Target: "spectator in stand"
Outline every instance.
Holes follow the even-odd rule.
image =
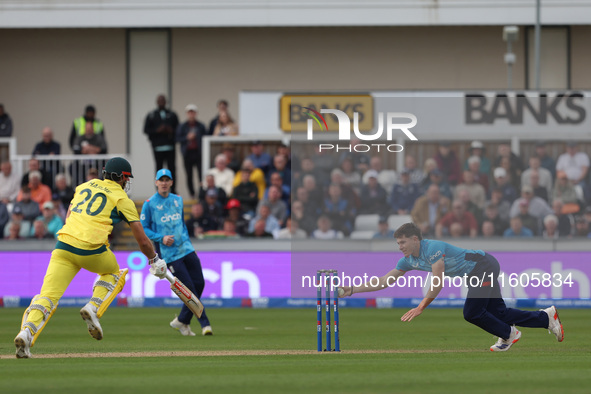
[[[483,217],[483,210],[479,207],[470,199],[470,195],[468,189],[461,189],[457,194],[456,200],[457,199],[463,202],[467,212],[471,212],[480,227]]]
[[[472,141],[469,151],[469,156],[467,157],[478,156],[480,159],[480,173],[489,175],[491,172],[491,164],[490,160],[485,156],[486,152],[484,144],[480,141]],[[468,158],[464,163],[464,170],[467,170],[469,167],[468,162]]]
[[[395,184],[392,189],[390,196],[390,209],[393,214],[402,215],[406,215],[410,214],[415,202],[419,198],[420,194],[418,185],[410,182],[410,173],[405,169],[403,169],[400,174],[400,183]]]
[[[387,192],[378,181],[378,174],[375,170],[371,169],[366,172],[365,176],[367,176],[368,182],[362,188],[360,196],[360,200],[362,201],[359,212],[362,214],[373,214],[386,215],[388,211],[387,198]],[[347,204],[352,207],[351,203]]]
[[[286,218],[286,227],[280,230],[278,233],[277,239],[306,239],[307,237],[306,232],[299,228],[298,222],[290,217]]]
[[[292,177],[294,179],[294,183],[299,186],[303,184],[303,178],[307,175],[311,175],[315,177],[314,163],[310,157],[304,156],[306,157],[302,157],[300,165],[301,167],[300,171]]]
[[[362,174],[366,172],[369,168],[370,156],[362,151],[364,150],[355,148],[362,143],[358,138],[353,138],[350,142],[351,150],[347,150],[341,153],[338,160],[338,165],[339,167],[346,158],[353,160],[352,161],[353,167],[353,171]]]
[[[565,237],[559,233],[558,224],[559,220],[555,215],[551,214],[545,217],[543,221],[544,231],[543,229],[542,235],[544,239],[551,239],[556,240],[560,237]]]
[[[12,211],[11,219],[4,227],[4,239],[10,239],[27,238],[31,231],[31,222],[25,219],[24,213],[22,209],[19,205],[15,205]],[[16,238],[14,232],[16,228]]]
[[[67,184],[67,180],[65,174],[57,174],[55,178],[55,185],[52,194],[57,194],[62,203],[64,207],[69,207],[71,201],[74,195],[74,189]]]
[[[519,214],[515,217],[519,217],[523,226],[531,231],[534,236],[540,234],[540,220],[529,213],[529,201],[523,198],[519,198],[516,202],[518,202],[519,210]]]
[[[266,222],[263,218],[257,220],[253,223],[252,230],[252,231],[246,234],[246,237],[255,238],[274,238],[273,233],[269,232],[267,229],[267,220]]]
[[[450,211],[451,202],[446,196],[441,196],[438,185],[432,184],[427,190],[426,194],[418,198],[415,203],[411,212],[412,221],[421,229],[422,234],[427,235],[425,234],[433,235],[435,232],[436,224],[440,221],[442,217]]]
[[[5,239],[10,240],[15,240],[24,239],[22,227],[22,223],[10,222],[12,223],[7,224],[6,229],[7,227],[8,231],[7,235],[5,235]]]
[[[556,164],[556,171],[564,171],[568,179],[574,185],[581,185],[583,188],[587,176],[590,163],[588,155],[586,153],[578,151],[578,145],[576,141],[569,141],[567,144],[566,152],[560,155]]]
[[[14,207],[19,206],[23,215],[25,220],[29,221],[33,220],[41,214],[39,203],[31,199],[31,192],[29,186],[23,186],[19,192],[19,196],[21,196],[21,200],[15,203]]]
[[[290,172],[290,174],[292,169],[291,164],[291,151],[289,146],[284,143],[281,143],[277,148],[277,150],[276,155],[280,155],[284,157],[285,158],[286,166],[285,166]]]
[[[578,206],[578,200],[576,191],[574,187],[564,171],[557,171],[556,178],[556,182],[553,189],[552,194],[552,200],[560,199],[564,204],[574,204]],[[573,210],[571,213],[577,212],[579,210]]]
[[[490,202],[488,202],[485,207],[484,214],[484,222],[489,222],[493,224],[494,230],[494,236],[502,236],[505,230],[509,227],[509,223],[501,218],[499,213],[498,206]],[[484,227],[483,230],[484,233]]]
[[[218,117],[218,121],[214,129],[213,136],[237,136],[239,133],[238,126],[233,119],[228,113],[227,110],[219,113]]]
[[[354,207],[350,206],[348,202],[342,196],[342,192],[340,186],[332,183],[328,188],[328,196],[324,200],[323,214],[329,218],[335,230],[341,231],[348,236],[353,229],[353,222],[356,215],[356,211]]]
[[[236,227],[236,223],[230,219],[226,218],[223,223],[221,234],[217,234],[216,236],[219,237],[220,235],[226,238],[240,238],[240,236],[237,232]]]
[[[437,164],[438,169],[442,172],[447,182],[454,186],[458,184],[461,180],[462,174],[460,164],[456,154],[450,147],[451,143],[448,141],[441,141],[438,147],[438,150],[434,158]]]
[[[551,195],[553,183],[553,177],[552,173],[541,165],[541,159],[535,155],[530,157],[529,162],[529,168],[522,173],[521,178],[521,185],[531,185],[531,175],[537,172],[539,180],[539,186],[544,187],[547,192],[547,196]]]
[[[510,212],[512,204],[503,198],[503,190],[499,188],[494,188],[491,193],[491,198],[489,202],[497,207],[499,215],[502,220],[508,224],[510,217]]]
[[[540,178],[538,170],[532,170],[529,176],[529,181],[532,188],[534,192],[534,195],[541,198],[547,202],[549,202],[549,195],[547,189],[539,184],[539,180]]]
[[[463,171],[463,183],[456,186],[454,193],[454,199],[457,199],[458,195],[462,190],[466,190],[468,193],[471,201],[481,210],[483,209],[486,201],[486,195],[485,190],[483,186],[475,182],[473,173],[469,170]]]
[[[45,127],[42,131],[42,140],[36,144],[32,152],[32,156],[41,155],[60,155],[61,149],[60,144],[53,139],[53,130],[49,127]],[[54,178],[59,171],[61,167],[59,161],[40,161],[40,167],[52,177],[50,178]],[[49,183],[48,186],[53,187]]]
[[[219,115],[223,112],[228,112],[228,109],[229,105],[227,100],[222,99],[217,102],[217,107],[218,113],[219,114],[210,121],[208,131],[208,135],[213,135],[219,119]]]
[[[257,213],[260,213],[260,210],[264,204],[269,207],[272,215],[276,218],[281,226],[283,225],[288,215],[288,211],[287,206],[283,200],[281,200],[281,193],[280,189],[275,186],[271,186],[269,189],[268,198],[260,201],[257,207]]]
[[[320,150],[319,147],[316,147],[316,151],[312,158],[314,165],[314,169],[313,173],[315,177],[318,184],[323,187],[327,187],[330,183],[330,175],[332,170],[336,167],[335,156],[334,154],[325,150]]]
[[[209,227],[208,219],[204,217],[203,205],[199,203],[191,205],[191,211],[190,218],[185,221],[186,226],[190,237],[197,238],[202,238],[204,231],[204,227]]]
[[[510,228],[505,231],[503,237],[508,238],[525,237],[529,238],[533,237],[532,231],[526,227],[524,227],[521,218],[517,216],[510,219]]]
[[[377,174],[377,181],[382,188],[386,191],[391,190],[397,180],[397,176],[395,171],[391,170],[387,170],[383,169],[383,163],[381,157],[375,156],[370,159],[370,169],[363,175],[362,179],[362,183],[366,185],[368,184],[370,176],[369,174]]]
[[[2,238],[4,234],[4,230],[7,223],[9,222],[10,218],[6,205],[2,202],[0,200],[0,238]]]
[[[103,123],[96,118],[96,108],[92,105],[87,105],[85,108],[84,115],[78,118],[74,119],[71,130],[69,138],[69,145],[73,152],[74,150],[75,142],[77,138],[83,136],[87,131],[87,124],[90,124],[92,129],[95,134],[100,135],[104,141],[106,141],[105,132]]]
[[[37,222],[41,222],[48,236],[40,236],[42,237],[53,238],[57,238],[57,232],[63,227],[64,223],[60,216],[56,214],[55,207],[51,201],[43,204],[42,216],[37,217],[33,223],[33,228]],[[39,238],[40,234],[36,232],[35,228],[31,231],[31,237]]]
[[[511,151],[511,147],[509,142],[504,141],[499,144],[497,153],[497,157],[495,160],[495,167],[501,167],[505,168],[510,176],[512,182],[517,189],[520,185],[520,181],[524,166],[522,161],[516,154]],[[502,160],[507,159],[508,161]]]
[[[29,237],[29,238],[40,239],[54,239],[54,237],[48,230],[45,223],[43,221],[37,220],[33,222],[33,223]]]
[[[235,187],[241,182],[242,176],[242,171],[247,171],[250,173],[249,180],[254,183],[257,187],[258,191],[258,200],[263,199],[266,187],[265,176],[262,170],[258,168],[255,168],[254,163],[249,159],[245,159],[242,164],[241,170],[236,174],[234,178],[233,187]]]
[[[450,184],[446,181],[444,179],[442,172],[438,169],[434,169],[429,173],[429,177],[423,181],[423,185],[422,189],[424,194],[430,185],[434,184],[438,186],[440,191],[440,194],[450,199],[451,201],[452,195],[452,190]]]
[[[500,167],[505,169],[507,176],[507,180],[516,190],[520,190],[520,176],[517,171],[513,168],[511,163],[511,159],[507,157],[501,157],[499,163]]]
[[[198,195],[199,201],[205,201],[206,195],[209,190],[213,190],[216,192],[217,200],[222,206],[226,204],[228,198],[224,189],[216,185],[214,176],[212,174],[208,174],[205,178],[205,182],[204,182],[199,190],[199,194]]]
[[[107,154],[107,146],[102,134],[95,133],[93,129],[93,123],[88,122],[85,124],[86,132],[82,135],[78,136],[74,141],[73,150],[76,155],[86,155]],[[76,171],[71,167],[73,183],[77,184],[85,182],[84,177],[90,168],[104,168],[104,163],[100,160],[90,160],[81,158],[72,166],[76,165]]]
[[[587,237],[589,233],[589,224],[585,217],[583,215],[579,215],[575,217],[575,227],[573,236],[578,238],[583,237]]]
[[[591,206],[587,206],[584,211],[583,214],[587,222],[588,224],[589,222],[589,231],[591,234]]]
[[[240,171],[241,165],[241,163],[236,159],[235,155],[235,151],[233,145],[229,143],[224,143],[222,146],[222,152],[226,157],[227,167],[229,168],[236,173]]]
[[[31,199],[38,203],[40,210],[45,202],[50,202],[52,198],[52,194],[51,189],[47,186],[41,183],[41,173],[37,171],[34,171],[29,174],[29,182],[28,187]],[[23,200],[24,189],[22,187],[17,198],[17,203]]]
[[[421,183],[421,187],[422,187],[427,183],[429,179],[429,175],[432,171],[437,169],[438,171],[438,165],[434,158],[429,158],[427,159],[426,159],[423,165],[423,179]]]
[[[203,229],[205,233],[209,231],[216,231],[221,229],[224,215],[223,210],[223,206],[218,199],[218,191],[215,189],[209,189],[205,194],[205,198],[202,202],[203,208],[203,215],[205,219],[207,219],[208,226],[204,227]]]
[[[5,111],[3,104],[0,104],[0,137],[12,137],[13,127],[12,121],[10,117]]]
[[[283,180],[281,176],[278,172],[273,172],[270,177],[270,186],[266,189],[264,199],[267,199],[268,197],[270,187],[273,186],[277,188],[280,192],[280,197],[287,207],[289,213],[289,209],[291,193],[290,188],[286,185],[283,184]]]
[[[241,203],[236,199],[234,198],[229,200],[225,207],[228,212],[227,220],[232,221],[235,225],[235,230],[237,234],[241,236],[245,236],[248,230],[249,222],[244,215],[242,210]]]
[[[322,187],[318,186],[315,177],[312,175],[306,175],[303,179],[303,187],[307,190],[308,194],[308,198],[309,204],[316,205],[322,205],[324,198],[324,192]]]
[[[542,199],[533,195],[533,190],[530,185],[526,185],[522,187],[522,192],[521,196],[527,200],[529,204],[528,212],[533,216],[540,222],[544,217],[552,212],[552,210],[548,204]],[[519,200],[516,200],[512,205],[510,212],[510,216],[513,217],[517,216],[519,213]]]
[[[249,180],[250,176],[250,171],[247,169],[243,169],[245,170],[240,171],[241,180],[239,184],[234,187],[233,191],[232,198],[237,200],[241,205],[242,210],[249,216],[254,216],[259,199],[257,186]]]
[[[228,196],[232,194],[233,186],[233,181],[235,174],[232,170],[227,167],[227,160],[225,154],[218,154],[215,158],[214,165],[216,166],[208,171],[208,175],[213,175],[216,186],[223,189]]]
[[[18,174],[13,170],[12,165],[9,161],[3,161],[0,165],[0,202],[7,204],[14,201],[17,197],[21,186],[20,182],[20,178]]]
[[[252,233],[255,229],[255,225],[258,221],[262,220],[265,224],[264,228],[266,232],[275,235],[279,231],[281,227],[279,222],[271,213],[271,208],[268,202],[263,202],[260,206],[257,216],[250,220],[249,225],[249,233]]]
[[[452,211],[443,216],[439,222],[437,223],[435,233],[437,238],[441,238],[442,236],[447,235],[454,237],[463,236],[468,236],[472,238],[476,237],[478,233],[478,223],[472,214],[466,210],[465,204],[459,200],[454,200],[452,204]]]
[[[567,235],[571,235],[573,231],[575,224],[575,220],[573,215],[569,213],[564,212],[564,205],[561,199],[558,198],[553,201],[552,207],[553,213],[558,219],[558,230],[560,234]]]
[[[20,186],[24,186],[29,184],[29,174],[34,171],[41,173],[41,182],[46,185],[51,187],[53,185],[53,181],[49,173],[43,170],[40,165],[40,161],[35,158],[31,158],[28,162],[28,172],[22,176]]]
[[[342,159],[340,166],[341,171],[342,170],[343,183],[353,188],[353,189],[359,195],[361,188],[361,176],[359,172],[355,171],[353,158],[349,154]]]
[[[251,160],[254,166],[255,167],[261,169],[266,176],[271,167],[272,159],[270,155],[264,151],[263,143],[259,140],[254,140],[251,145],[251,154],[247,158]]]
[[[498,231],[494,223],[488,220],[485,220],[482,224],[481,229],[481,233],[482,237],[486,238],[490,238],[498,236]]]
[[[65,224],[65,219],[67,214],[67,210],[61,200],[58,194],[54,193],[52,195],[52,202],[55,208],[56,213],[62,220]]]
[[[318,218],[317,225],[317,229],[312,232],[311,237],[312,238],[325,240],[334,239],[343,239],[344,237],[343,232],[332,228],[332,221],[327,215],[323,215]]]
[[[416,159],[410,155],[405,155],[405,169],[409,171],[410,182],[420,185],[422,183],[424,176],[423,172],[417,167]]]
[[[144,132],[149,138],[151,143],[156,167],[155,172],[165,167],[170,170],[173,178],[176,179],[176,152],[175,150],[176,138],[175,134],[179,124],[178,118],[176,113],[166,108],[167,99],[163,94],[157,96],[156,102],[158,107],[148,113],[145,119],[144,126]],[[170,192],[176,195],[174,182]]]
[[[273,163],[269,172],[266,179],[267,183],[270,183],[270,177],[272,173],[277,173],[281,176],[283,184],[289,187],[291,186],[291,171],[287,167],[287,161],[284,155],[278,154],[273,157]]]
[[[543,141],[538,141],[535,146],[535,156],[539,158],[541,163],[541,167],[546,169],[552,174],[552,178],[555,179],[556,164],[554,159],[548,154],[546,147],[546,143]]]
[[[303,230],[309,235],[315,228],[315,220],[317,216],[310,215],[306,215],[303,201],[296,200],[293,203],[291,208],[292,214],[291,218],[299,223],[299,227]]]
[[[502,199],[512,205],[518,196],[516,189],[509,182],[507,175],[507,171],[501,167],[497,167],[494,171],[494,176],[495,184],[494,188],[500,189],[502,193]]]
[[[180,148],[183,158],[187,184],[188,189],[191,199],[195,199],[196,195],[195,193],[193,169],[196,168],[199,182],[203,182],[202,164],[202,139],[207,132],[204,124],[197,120],[198,108],[195,104],[188,104],[185,108],[187,120],[178,126],[176,130],[176,141],[180,143]]]
[[[490,190],[489,178],[488,174],[480,173],[480,163],[481,159],[477,156],[471,156],[468,160],[468,169],[467,171],[471,172],[474,178],[474,182],[481,185],[484,189],[487,196]]]
[[[372,239],[384,239],[389,240],[391,241],[394,237],[394,230],[390,229],[388,223],[388,218],[385,216],[380,216],[378,223],[378,230],[372,237]]]

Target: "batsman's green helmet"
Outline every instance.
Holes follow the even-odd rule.
[[[107,174],[111,174],[113,173],[120,177],[123,175],[133,178],[131,166],[129,162],[125,159],[120,157],[114,157],[107,162],[104,168],[104,172]]]

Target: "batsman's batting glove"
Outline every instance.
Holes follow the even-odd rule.
[[[167,267],[166,262],[157,255],[154,258],[149,260],[150,267],[149,272],[157,277],[161,279],[164,279],[167,271]]]

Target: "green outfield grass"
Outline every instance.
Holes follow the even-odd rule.
[[[18,333],[22,310],[0,308],[0,393],[169,393],[184,390],[188,393],[214,393],[221,392],[252,393],[319,392],[328,393],[455,392],[586,393],[591,391],[591,342],[589,338],[591,310],[561,310],[560,315],[565,327],[565,342],[559,343],[543,329],[523,329],[523,338],[507,353],[492,353],[488,349],[494,342],[492,336],[465,322],[460,309],[430,309],[409,324],[399,320],[405,309],[341,309],[341,354],[316,354],[316,311],[311,309],[212,309],[208,311],[214,330],[213,337],[183,337],[167,325],[174,316],[176,309],[139,309],[111,308],[102,319],[105,339],[96,342],[89,336],[76,308],[59,308],[32,350],[37,358],[20,360],[6,357],[14,356],[13,338]],[[258,351],[309,350],[311,354],[279,355],[250,355],[77,358],[39,358],[46,354],[81,353],[192,351],[231,351],[235,350]],[[365,349],[374,353],[347,353]],[[405,351],[401,353],[376,353],[378,351]],[[198,333],[198,324],[195,320],[191,326]]]

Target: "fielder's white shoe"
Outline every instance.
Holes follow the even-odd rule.
[[[204,336],[213,335],[212,327],[208,325],[202,328],[202,335]]]
[[[549,324],[548,329],[549,333],[553,333],[558,341],[558,342],[562,342],[564,338],[564,330],[559,317],[557,310],[555,306],[550,307],[545,309],[539,309],[543,311],[548,314],[549,320]]]
[[[191,330],[189,325],[180,322],[176,316],[173,321],[170,322],[170,326],[175,329],[179,331],[183,336],[196,336],[196,334]]]
[[[518,341],[521,337],[521,332],[514,327],[516,326],[511,326],[511,332],[510,337],[506,340],[499,337],[497,343],[490,347],[490,350],[494,352],[497,351],[505,351],[509,350],[512,345]]]
[[[86,322],[88,329],[90,335],[97,340],[101,340],[103,337],[103,332],[96,313],[98,309],[97,307],[89,303],[80,310],[80,314],[83,320]]]
[[[32,340],[32,336],[27,328],[20,331],[18,335],[15,337],[14,342],[16,349],[16,358],[31,358],[32,356],[30,351],[30,347]]]

